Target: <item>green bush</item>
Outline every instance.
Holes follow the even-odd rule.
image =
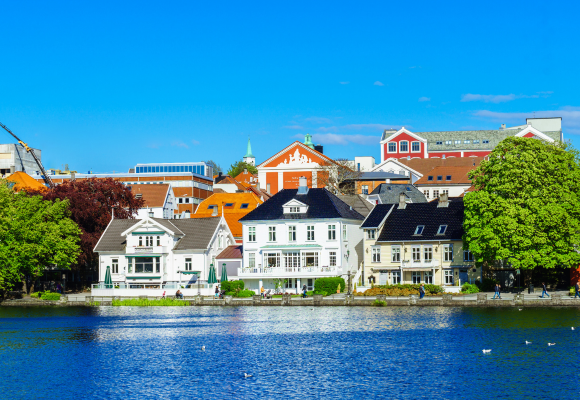
[[[480,292],[479,288],[475,285],[473,284],[465,283],[462,285],[461,292],[464,293],[469,294],[478,293]]]
[[[255,292],[253,290],[242,290],[238,292],[237,293],[236,297],[243,298],[253,297],[251,296],[255,295]]]
[[[575,296],[575,288],[576,287],[572,286],[569,291],[570,296]]]
[[[391,290],[396,289],[402,291],[407,291],[411,294],[419,294],[419,289],[421,285],[419,284],[396,284],[394,285],[375,285],[374,288],[385,290]],[[444,290],[441,286],[432,284],[425,284],[424,286],[426,294],[430,295],[434,295],[439,294],[444,292]]]
[[[230,296],[235,296],[236,292],[230,291],[231,292],[226,292],[225,295]]]
[[[56,301],[60,300],[61,294],[57,293],[44,292],[41,297],[42,300]]]
[[[325,292],[331,294],[337,293],[337,290],[340,284],[340,288],[346,288],[345,280],[340,277],[329,277],[327,278],[320,278],[316,279],[315,284],[315,294],[322,294],[319,292]]]
[[[307,294],[308,296],[308,293],[312,293],[314,295],[322,295],[323,297],[328,295],[329,294],[325,291],[320,291],[316,290],[312,292],[307,292]]]
[[[231,292],[235,292],[239,289],[239,291],[244,290],[245,286],[243,281],[241,280],[237,280],[239,281],[224,281],[220,283],[220,289],[225,291],[226,293]]]
[[[40,298],[42,294],[42,292],[35,292],[31,294],[30,293],[30,297],[36,298]]]
[[[171,298],[166,298],[164,299],[135,299],[115,300],[111,301],[113,306],[190,306],[190,301],[179,300]]]
[[[373,304],[376,306],[382,307],[386,306],[386,301],[382,300],[375,300]]]

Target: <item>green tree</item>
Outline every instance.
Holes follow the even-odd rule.
[[[241,173],[243,173],[245,168],[246,169],[247,169],[249,173],[255,174],[259,173],[256,167],[241,160],[231,165],[227,173],[229,176],[234,178]]]
[[[536,268],[577,267],[580,260],[580,255],[577,251],[580,240],[580,170],[578,152],[568,144],[559,142],[551,143],[540,140],[512,137],[502,141],[479,167],[470,173],[475,191],[466,195],[464,199],[465,208],[464,221],[464,242],[478,261],[505,260],[516,268],[531,269]]]
[[[213,171],[213,175],[217,175],[221,172],[223,172],[221,166],[214,161],[212,160],[207,160],[209,161],[205,161],[205,163],[212,167]]]
[[[56,265],[60,268],[70,268],[70,264],[76,262],[80,252],[79,244],[81,231],[75,222],[69,218],[70,214],[67,201],[56,200],[52,201],[43,200],[41,196],[30,196],[24,192],[14,193],[4,182],[0,182],[0,292],[10,290],[16,281],[22,281],[27,292],[27,279],[36,280],[44,271],[47,266]]]

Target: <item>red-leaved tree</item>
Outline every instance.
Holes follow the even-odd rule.
[[[71,219],[77,223],[81,230],[81,253],[78,260],[77,271],[86,279],[87,272],[92,275],[98,264],[98,255],[93,250],[110,221],[114,209],[114,217],[120,219],[129,219],[134,218],[138,211],[144,204],[144,200],[136,198],[130,190],[120,182],[109,178],[104,179],[90,178],[92,179],[68,181],[56,186],[52,189],[39,192],[28,192],[32,195],[41,195],[45,200],[67,199],[70,205]]]

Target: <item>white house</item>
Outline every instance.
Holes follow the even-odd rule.
[[[142,219],[112,219],[94,249],[99,255],[99,288],[93,288],[93,295],[130,295],[135,293],[134,288],[154,290],[153,295],[161,295],[160,289],[174,289],[183,286],[182,291],[187,294],[187,286],[197,278],[203,283],[207,283],[210,265],[215,263],[216,257],[226,248],[235,243],[224,217],[169,220],[146,217]],[[107,267],[110,267],[114,289],[103,287]],[[206,295],[213,289],[204,284]],[[188,290],[197,293],[197,286]],[[115,294],[106,291],[119,291]],[[106,293],[94,293],[100,290]]]
[[[301,177],[298,189],[283,189],[259,207],[240,219],[243,227],[243,267],[237,276],[245,281],[245,286],[257,292],[263,287],[267,290],[275,288],[275,280],[285,280],[283,291],[299,292],[303,285],[312,291],[316,279],[321,277],[346,276],[350,272],[354,283],[362,266],[363,231],[359,229],[364,217],[351,207],[324,188],[307,188],[306,178]]]
[[[177,204],[172,187],[168,184],[137,184],[128,186],[136,198],[142,198],[144,201],[144,206],[138,210],[137,218],[142,219],[148,217],[168,219],[174,218],[174,213],[177,208]]]

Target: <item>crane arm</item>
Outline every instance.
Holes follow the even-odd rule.
[[[21,140],[6,126],[0,123],[0,127],[4,128],[7,132],[11,134],[18,142],[21,145],[25,148],[27,152],[31,154],[38,166],[42,174],[43,179],[50,188],[54,188],[54,184],[49,176],[46,172],[41,162],[35,154],[34,149],[31,148],[25,143]]]

